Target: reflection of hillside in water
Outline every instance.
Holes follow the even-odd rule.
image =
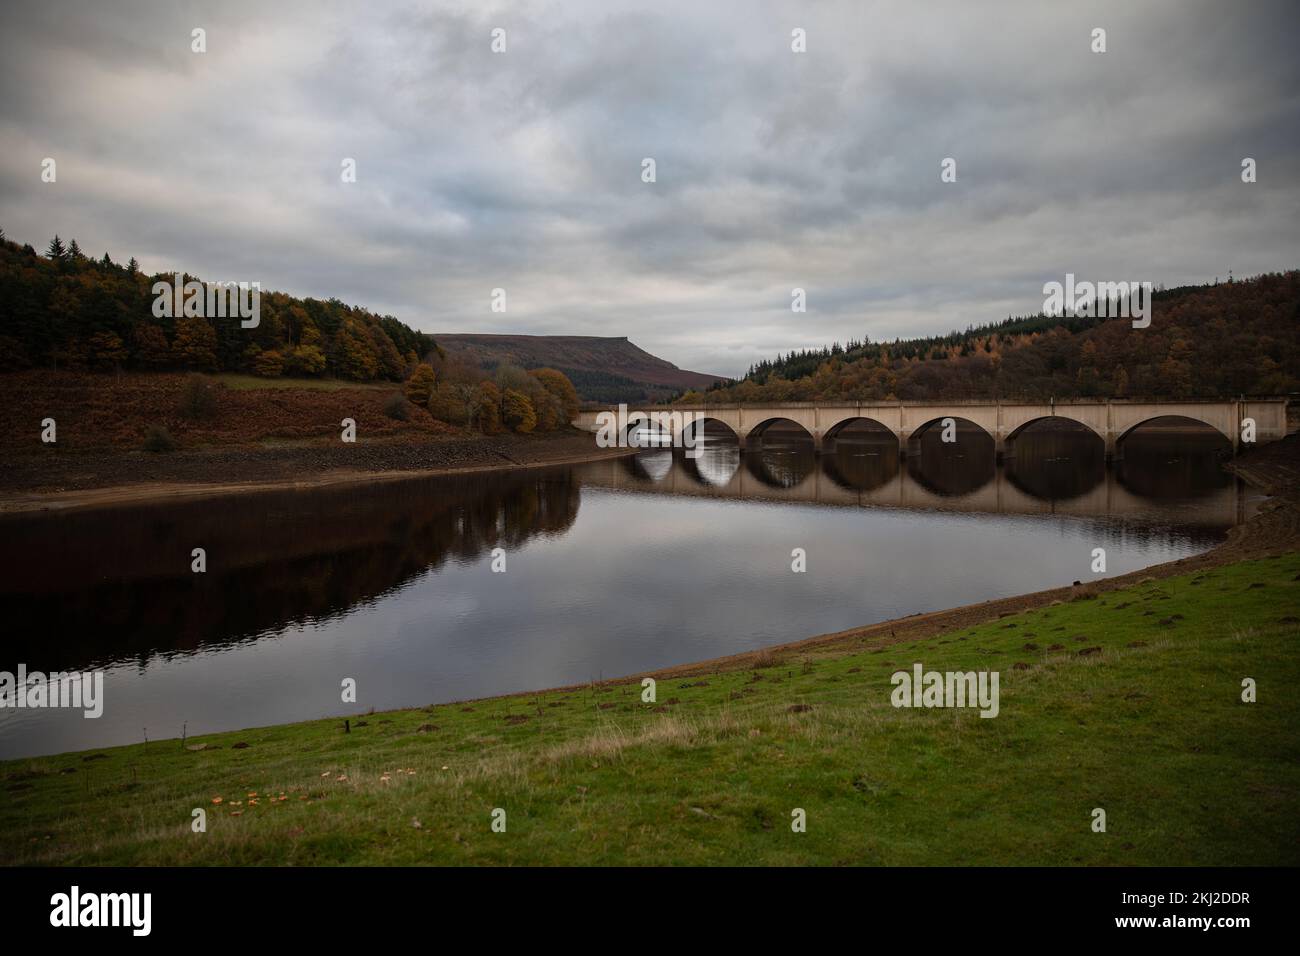
[[[955,442],[942,442],[942,428],[930,427],[912,441],[907,460],[907,470],[910,477],[928,491],[943,497],[960,497],[977,491],[994,478],[996,468],[994,442],[988,434],[979,429],[967,428],[964,423],[959,423]]]
[[[892,434],[859,433],[840,437],[827,443],[823,456],[823,467],[828,477],[845,490],[864,492],[883,486],[897,475],[900,461],[898,443]]]
[[[6,658],[46,670],[83,666],[96,661],[195,649],[213,643],[231,643],[290,626],[330,618],[401,588],[448,561],[473,562],[497,547],[514,550],[533,537],[563,534],[577,518],[581,486],[571,469],[518,474],[483,474],[376,484],[370,487],[272,492],[171,505],[7,518],[0,525],[0,598],[8,608]],[[191,549],[206,549],[207,573],[190,572]]]
[[[1123,456],[1116,464],[1117,479],[1133,493],[1145,496],[1175,496],[1186,499],[1209,495],[1232,484],[1235,479],[1222,468],[1222,462],[1232,454],[1228,440],[1218,435],[1183,435],[1155,432],[1150,434],[1132,436],[1124,442]]]
[[[1026,430],[1014,441],[1014,455],[1008,458],[1005,468],[1008,479],[1026,493],[1045,501],[1068,501],[1084,495],[1106,479],[1105,445],[1101,438],[1091,431],[1080,430],[1064,431],[1059,430],[1043,431]]]
[[[772,430],[759,437],[750,439],[751,449],[743,456],[743,464],[752,476],[765,485],[774,488],[793,488],[800,484],[817,469],[817,457],[811,438]]]

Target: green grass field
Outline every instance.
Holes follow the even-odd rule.
[[[1042,864],[1300,864],[1300,555],[1290,554],[1137,585],[908,644],[819,649],[814,656],[776,654],[766,667],[658,682],[658,703],[642,704],[640,685],[619,685],[353,717],[349,735],[336,719],[190,739],[217,749],[187,750],[174,741],[0,764],[0,861],[11,864]],[[976,710],[893,709],[889,676],[916,661],[930,670],[999,670],[1001,678],[1000,716],[982,720]],[[192,809],[207,810],[207,833],[191,830]],[[1241,701],[1244,677],[1257,681],[1258,702]],[[793,809],[806,810],[806,833],[791,832]],[[493,808],[506,811],[506,833],[491,831]],[[1093,809],[1106,810],[1107,832],[1092,832]]]

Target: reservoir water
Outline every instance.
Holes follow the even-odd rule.
[[[0,758],[36,755],[252,727],[587,682],[759,648],[867,623],[1093,579],[1093,549],[1105,548],[1107,575],[1122,573],[1206,550],[1253,513],[1259,499],[1221,470],[1222,439],[1160,433],[1129,438],[1122,461],[1106,463],[1094,435],[1026,432],[1004,463],[974,440],[943,447],[928,437],[906,454],[874,432],[847,433],[820,456],[798,437],[775,431],[743,453],[725,436],[708,435],[698,460],[667,449],[579,465],[60,513],[0,517],[0,596],[5,632],[0,671],[104,671],[104,710],[97,720],[69,710],[0,708]],[[206,550],[206,573],[191,572],[192,549]],[[341,683],[356,681],[357,703],[342,702]],[[805,555],[806,572],[792,571],[797,548]]]

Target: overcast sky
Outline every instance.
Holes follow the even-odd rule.
[[[854,338],[912,337],[1039,310],[1044,282],[1065,277],[1181,283],[1300,267],[1300,2],[1275,2],[814,2],[386,3],[40,2],[5,4],[0,21],[0,224],[10,238],[44,247],[53,232],[122,261],[134,254],[147,271],[185,269],[209,279],[261,280],[263,287],[364,305],[426,330],[623,336],[686,369],[736,375],[762,356]],[[807,289],[807,314],[790,312],[791,288]],[[1258,183],[1241,183],[1242,158],[1258,160]],[[507,313],[489,311],[494,287],[507,289]],[[343,158],[356,158],[357,183],[340,182]],[[206,29],[207,53],[191,53],[192,28]],[[1093,27],[1106,28],[1107,53],[1091,52]],[[957,182],[939,181],[943,158],[957,160]],[[57,160],[57,183],[41,182],[43,158]],[[642,183],[642,158],[655,158],[657,183]],[[792,29],[806,30],[807,53],[791,52]],[[491,52],[493,27],[506,30],[506,53]]]

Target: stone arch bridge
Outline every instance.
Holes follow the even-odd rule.
[[[741,448],[776,422],[794,422],[811,436],[817,452],[847,424],[858,421],[872,422],[892,432],[904,452],[910,439],[947,418],[969,421],[993,438],[997,455],[1012,454],[1015,437],[1028,425],[1047,418],[1066,419],[1088,427],[1104,441],[1107,457],[1114,457],[1127,433],[1150,420],[1175,415],[1213,427],[1230,441],[1235,454],[1240,448],[1243,422],[1247,417],[1255,421],[1257,444],[1281,439],[1287,434],[1287,399],[1283,398],[1215,400],[1085,400],[1038,402],[973,401],[939,402],[840,403],[801,402],[746,405],[679,405],[641,409],[620,408],[581,410],[573,425],[596,433],[612,412],[622,434],[656,414],[659,422],[674,438],[684,427],[695,427],[700,418],[720,422],[735,432]]]

